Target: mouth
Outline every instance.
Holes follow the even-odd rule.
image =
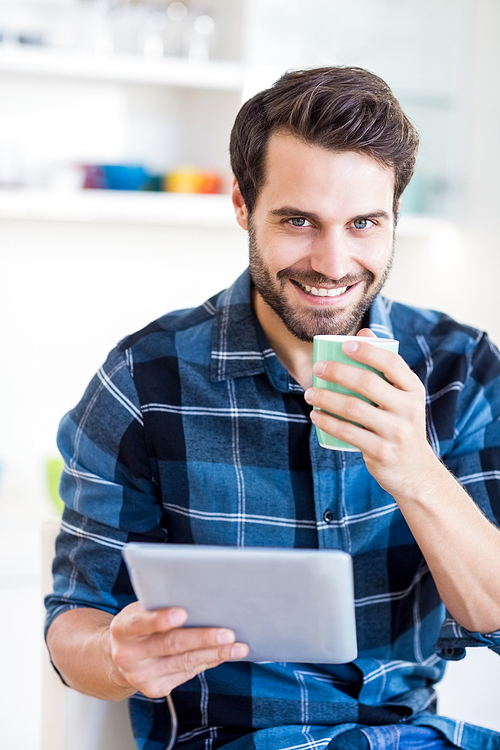
[[[354,286],[333,287],[311,286],[304,284],[292,279],[292,282],[304,292],[310,296],[319,297],[327,297],[332,298],[341,296]]]

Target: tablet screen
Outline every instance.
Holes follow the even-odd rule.
[[[251,548],[217,546],[132,543],[124,547],[124,557],[136,595],[144,608],[149,610],[173,606],[184,607],[188,613],[187,626],[212,626],[233,628],[238,641],[247,643],[250,648],[246,661],[283,661],[325,663],[343,663],[353,660],[357,654],[352,565],[352,557],[340,550],[322,550]]]

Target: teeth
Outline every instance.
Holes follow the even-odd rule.
[[[323,296],[334,297],[339,296],[345,293],[348,287],[338,288],[319,288],[313,287],[306,285],[300,285],[306,293],[310,294],[314,296]]]

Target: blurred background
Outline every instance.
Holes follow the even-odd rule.
[[[169,310],[198,304],[233,281],[246,265],[246,235],[235,223],[229,197],[228,138],[233,119],[243,100],[274,81],[285,69],[330,64],[360,64],[385,78],[420,131],[423,140],[416,174],[405,194],[398,231],[396,263],[386,293],[402,302],[441,309],[461,320],[486,330],[500,343],[500,313],[497,286],[500,275],[499,241],[496,229],[500,166],[500,4],[495,0],[113,0],[0,0],[0,316],[0,584],[5,610],[15,615],[5,619],[0,634],[1,656],[12,668],[0,689],[2,748],[38,748],[39,700],[39,528],[41,519],[60,512],[50,490],[57,478],[55,435],[60,417],[78,401],[91,377],[118,340]],[[28,674],[33,721],[18,732]],[[472,718],[491,724],[488,712]]]

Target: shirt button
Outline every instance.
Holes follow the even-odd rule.
[[[324,521],[329,524],[333,522],[332,521],[334,520],[333,512],[332,514],[331,510],[326,510],[323,515]]]

